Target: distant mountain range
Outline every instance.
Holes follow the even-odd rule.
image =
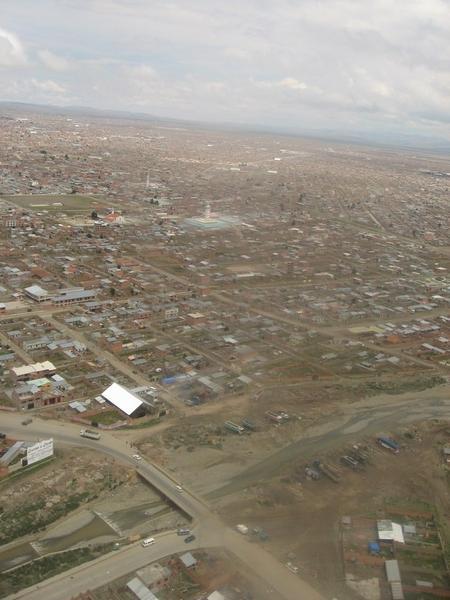
[[[10,117],[12,113],[33,113],[70,116],[74,117],[141,120],[161,126],[230,131],[236,132],[294,136],[311,138],[327,141],[365,145],[375,145],[381,147],[399,148],[407,150],[418,150],[450,154],[450,141],[442,137],[412,133],[396,132],[381,132],[377,131],[347,132],[336,129],[303,129],[289,129],[284,126],[254,125],[242,123],[203,122],[155,116],[147,113],[120,110],[98,109],[90,107],[76,106],[58,106],[6,101],[0,101],[0,118]]]

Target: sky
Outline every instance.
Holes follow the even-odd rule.
[[[387,135],[416,134],[450,139],[450,0],[82,0],[0,0],[0,100],[145,112],[156,116],[224,123],[259,125],[291,131],[336,131],[350,133],[376,132]]]

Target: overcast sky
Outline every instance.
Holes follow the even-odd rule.
[[[332,129],[350,132],[378,131],[434,134],[450,139],[450,0],[0,0],[0,99],[63,105],[78,105],[146,112],[154,115],[190,119],[257,124],[301,130]]]

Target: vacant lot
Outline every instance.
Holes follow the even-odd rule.
[[[5,480],[0,488],[0,510],[2,517],[0,521],[0,543],[4,544],[29,534],[40,531],[63,516],[70,513],[81,505],[97,497],[104,492],[109,492],[128,480],[129,473],[125,468],[115,465],[113,461],[90,451],[86,451],[81,454],[75,449],[63,453],[50,463],[26,476],[21,477],[11,482]]]
[[[251,528],[262,527],[270,539],[265,542],[267,549],[284,562],[292,561],[304,576],[313,580],[320,580],[322,588],[331,596],[354,598],[350,591],[340,586],[345,577],[338,529],[341,518],[347,515],[354,517],[363,514],[375,522],[377,518],[393,518],[393,509],[398,506],[422,510],[424,506],[433,506],[440,521],[442,533],[446,535],[448,519],[448,490],[449,474],[442,457],[442,446],[447,443],[449,432],[448,423],[436,421],[420,424],[395,432],[395,437],[401,445],[400,453],[396,455],[377,446],[371,437],[360,441],[367,446],[369,459],[361,469],[354,471],[340,463],[340,457],[351,452],[353,441],[318,457],[338,470],[340,477],[338,485],[323,475],[318,481],[308,479],[305,473],[306,459],[300,455],[270,480],[254,485],[233,496],[221,512],[231,527],[243,522]],[[443,569],[441,559],[431,556],[430,560],[440,573]],[[366,542],[362,555],[368,556]],[[417,520],[412,517],[408,522]]]

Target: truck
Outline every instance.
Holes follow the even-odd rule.
[[[334,467],[328,463],[323,462],[320,460],[315,460],[313,463],[313,467],[317,469],[335,483],[340,483],[340,475],[338,470]]]
[[[243,427],[234,423],[228,420],[224,422],[224,427],[228,430],[239,435],[242,435],[245,431]]]
[[[255,431],[257,430],[257,426],[254,422],[249,419],[243,419],[241,423],[242,427],[250,431]]]
[[[101,436],[98,432],[88,429],[81,429],[80,432],[80,436],[83,437],[96,440],[99,440]]]
[[[347,455],[345,455],[341,457],[341,463],[350,468],[354,470],[359,470],[360,468],[360,464],[356,459],[351,456]]]
[[[379,437],[378,436],[377,441],[382,447],[387,449],[391,451],[396,454],[398,454],[400,449],[399,444],[392,439],[393,438],[386,437],[382,436],[384,437]]]
[[[243,535],[247,535],[249,530],[247,526],[243,524],[240,524],[236,525],[236,530]]]
[[[363,446],[356,444],[352,446],[350,454],[353,458],[363,465],[369,464],[370,460],[370,455],[366,446]]]
[[[283,410],[278,410],[276,411],[270,410],[265,412],[266,416],[269,420],[270,420],[275,423],[280,423],[289,420],[290,418],[289,414],[285,411]]]
[[[256,527],[251,529],[250,533],[254,536],[255,536],[261,541],[266,541],[270,538],[266,531],[259,527]]]
[[[266,411],[266,417],[271,421],[275,423],[281,423],[283,419],[281,415],[273,411]]]

